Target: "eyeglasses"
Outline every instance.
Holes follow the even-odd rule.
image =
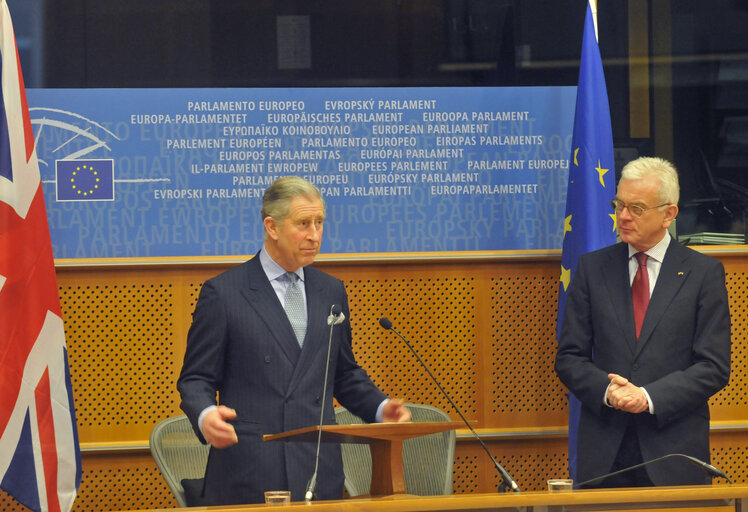
[[[611,204],[616,214],[620,214],[624,208],[627,208],[632,217],[638,218],[642,216],[647,211],[663,207],[669,205],[669,203],[663,203],[663,204],[647,208],[634,204],[627,204],[622,201],[618,200],[612,200]]]

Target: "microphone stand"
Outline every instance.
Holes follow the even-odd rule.
[[[684,458],[693,464],[700,467],[712,476],[716,476],[724,478],[732,485],[731,479],[724,473],[712,465],[702,461],[694,457],[678,453],[673,454],[669,454],[625,468],[576,484],[572,487],[578,488],[599,482],[607,478],[649,465],[650,464],[674,457],[679,457]]]
[[[511,477],[501,465],[497,462],[484,442],[469,423],[461,411],[456,405],[418,354],[405,337],[395,330],[390,321],[385,318],[381,318],[380,325],[385,329],[390,330],[403,340],[406,345],[412,352],[431,378],[436,384],[440,390],[480,444],[483,449],[488,455],[495,467],[502,477],[502,483],[499,485],[498,492],[507,492],[507,487],[516,492],[520,492],[520,489]]]
[[[337,304],[333,304],[328,317],[327,322],[330,327],[323,387],[319,425],[317,444],[316,448],[315,465],[314,471],[308,483],[305,495],[305,502],[311,502],[314,498],[318,471],[322,431],[322,427],[324,420],[324,412],[325,408],[326,392],[331,354],[332,337],[334,326],[342,322],[345,318]]]

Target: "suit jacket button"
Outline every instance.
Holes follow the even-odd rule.
[[[271,357],[268,355],[267,354],[264,358],[264,362],[266,363],[270,363],[271,361]]]

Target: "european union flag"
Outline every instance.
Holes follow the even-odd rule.
[[[616,220],[610,201],[615,197],[615,169],[612,132],[607,92],[591,7],[588,2],[585,23],[572,139],[563,244],[558,310],[557,335],[560,334],[566,303],[566,292],[575,271],[579,255],[612,244],[616,241]],[[569,394],[569,468],[571,477],[576,480],[576,469],[577,429],[581,405],[576,397]]]
[[[56,160],[57,186],[57,201],[110,201],[114,199],[113,159],[103,159],[99,160]]]

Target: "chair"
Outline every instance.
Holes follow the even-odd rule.
[[[447,495],[453,493],[453,467],[456,437],[454,430],[405,440],[403,444],[403,471],[406,493],[416,495]],[[364,444],[341,443],[343,459],[346,491],[350,497],[370,494],[372,469],[370,447]],[[450,417],[443,411],[435,407],[421,404],[405,404],[410,411],[414,422],[438,422],[451,421]],[[365,422],[341,406],[335,409],[336,420],[338,424],[361,424]]]
[[[150,438],[150,451],[167,484],[174,495],[180,507],[188,507],[187,501],[182,483],[182,479],[203,479],[209,452],[209,445],[204,445],[198,440],[186,415],[181,415],[163,420],[154,426]]]

